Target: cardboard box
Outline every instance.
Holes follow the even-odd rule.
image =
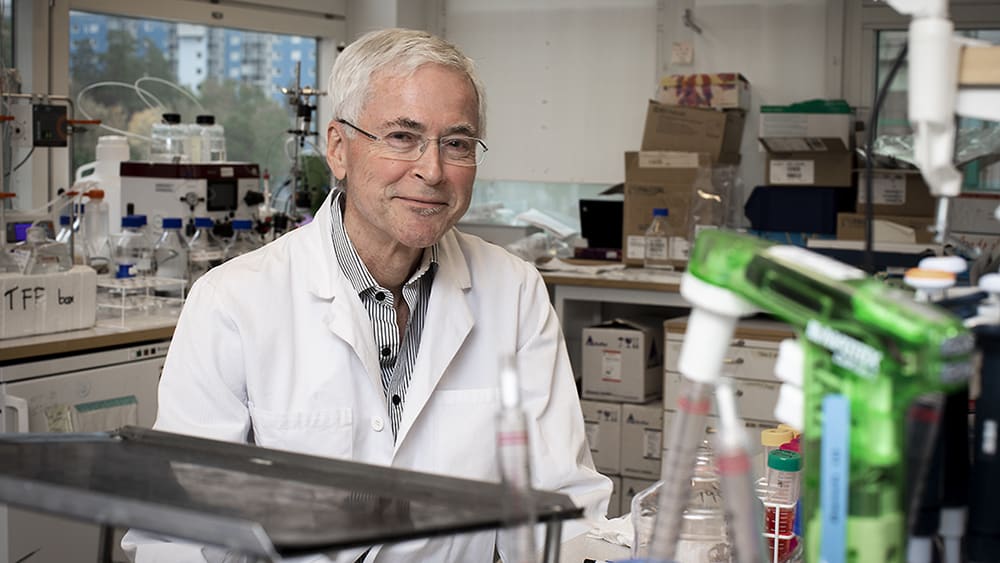
[[[784,148],[771,148],[766,150],[778,152],[809,151],[816,150],[818,140],[826,138],[839,139],[844,147],[850,149],[853,130],[854,115],[849,105],[844,100],[811,100],[786,106],[766,105],[761,107],[758,136],[762,140],[780,140],[786,143],[800,143]]]
[[[668,220],[674,236],[684,244],[672,244],[678,251],[677,258],[682,264],[686,256],[688,226],[692,187],[698,174],[698,168],[712,166],[709,157],[704,154],[664,151],[625,152],[625,175],[623,221],[622,226],[623,262],[627,265],[643,265],[645,233],[652,219],[652,209],[659,207],[669,208],[670,212]]]
[[[768,185],[803,185],[823,187],[852,187],[853,156],[852,152],[853,112],[843,100],[813,100],[786,106],[762,106],[759,124],[758,139],[763,149],[768,152],[766,175]]]
[[[933,233],[930,229],[934,223],[934,217],[921,217],[887,216],[875,216],[876,222],[881,223],[876,226],[876,235],[883,229],[890,232],[897,231],[888,239],[896,242],[911,235],[910,230],[912,230],[913,242],[927,244],[933,242]],[[866,219],[864,214],[838,213],[837,240],[864,240]],[[877,236],[875,240],[879,240]]]
[[[661,79],[657,100],[660,104],[713,108],[750,110],[750,86],[746,78],[737,73],[670,75]]]
[[[621,472],[622,476],[655,479],[660,479],[661,473],[663,438],[663,404],[660,400],[641,405],[623,405],[622,412],[621,441]]]
[[[647,325],[632,321],[616,319],[593,327],[585,328],[582,333],[582,396],[587,399],[610,400],[644,403],[662,394],[662,356],[663,334],[661,325]]]
[[[0,288],[3,298],[2,311],[0,315],[0,338],[11,338],[89,328],[95,325],[96,317],[96,272],[88,266],[76,266],[65,272],[34,275],[0,274]]]
[[[740,160],[739,152],[745,120],[745,112],[738,110],[721,111],[710,109],[665,105],[650,99],[648,107],[641,148],[643,150],[694,152],[708,154],[712,162],[724,164],[739,164]]]
[[[850,188],[852,184],[853,154],[845,149],[828,152],[769,152],[767,157],[766,176],[767,184],[775,186],[805,186]]]
[[[621,510],[621,514],[625,514],[631,512],[631,505],[633,497],[640,492],[655,484],[657,480],[641,479],[626,477],[622,476]]]
[[[621,416],[623,406],[619,403],[613,403],[585,400],[581,400],[586,436],[595,466],[600,472],[610,474],[618,474],[620,470]]]
[[[936,200],[930,193],[929,189],[920,173],[916,171],[884,170],[873,170],[873,210],[876,215],[923,217],[933,216],[936,211]],[[864,170],[860,168],[857,172],[858,182],[858,190],[856,211],[860,214],[866,213],[866,175]]]
[[[609,500],[607,512],[606,514],[608,518],[616,518],[622,514],[623,514],[621,505],[622,489],[622,477],[615,475],[606,475],[612,481],[613,489]]]

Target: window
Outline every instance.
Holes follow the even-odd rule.
[[[908,62],[904,62],[897,73],[886,95],[877,126],[878,135],[904,138],[913,134],[908,119]],[[877,32],[876,75],[876,85],[881,86],[888,74],[894,61],[907,40],[908,32],[903,30],[881,30]],[[972,162],[963,167],[964,175],[963,190],[1000,190],[1000,163],[991,165],[979,162]],[[998,125],[971,119],[961,118],[958,124],[959,132],[956,143],[959,152],[964,145],[975,142],[975,139],[995,130]],[[1000,29],[966,29],[956,31],[958,35],[981,40],[1000,45]],[[963,160],[960,153],[958,161]]]
[[[78,111],[129,134],[133,159],[148,159],[148,136],[152,125],[166,111],[180,113],[184,123],[193,123],[197,114],[213,114],[226,130],[228,156],[231,160],[253,162],[271,170],[273,175],[288,168],[284,146],[292,115],[279,89],[291,85],[277,76],[271,80],[272,54],[278,55],[277,66],[295,68],[290,54],[273,50],[286,36],[226,28],[70,11],[70,30],[100,28],[101,32],[92,44],[78,33],[70,31],[70,94],[78,103]],[[75,139],[74,167],[93,159],[97,138],[110,131],[90,131]],[[184,92],[163,84],[160,80],[143,80],[140,84],[148,104],[131,87],[91,86],[100,82],[112,81],[131,84],[145,76],[180,85]],[[302,70],[315,72],[317,40],[311,37],[299,37],[300,50],[314,68]]]

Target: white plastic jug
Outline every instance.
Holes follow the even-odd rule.
[[[99,137],[96,149],[96,160],[81,166],[76,170],[75,181],[79,182],[85,180],[97,182],[99,188],[104,190],[105,197],[111,217],[120,217],[123,213],[121,202],[121,188],[120,163],[130,159],[128,140],[125,136],[111,135]],[[117,234],[121,228],[117,221],[111,221],[110,228],[110,234]]]

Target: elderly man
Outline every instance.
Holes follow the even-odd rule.
[[[594,471],[561,329],[536,269],[495,246],[453,228],[469,206],[476,171],[485,154],[483,90],[470,60],[449,43],[423,32],[392,29],[366,34],[338,55],[329,84],[334,117],[327,130],[327,159],[338,185],[312,223],[209,272],[194,285],[178,324],[160,383],[157,429],[363,462],[482,480],[499,480],[495,444],[499,373],[506,360],[513,358],[528,420],[534,487],[567,493],[593,517],[605,511],[611,482]],[[494,552],[511,553],[493,531],[358,550],[343,554],[342,560],[490,562]],[[142,562],[183,546],[149,542],[145,535],[132,531],[124,543]],[[213,551],[188,547],[201,556]]]

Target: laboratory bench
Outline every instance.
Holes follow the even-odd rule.
[[[0,340],[0,365],[29,360],[44,356],[62,355],[134,345],[139,343],[169,340],[172,336],[176,322],[176,317],[165,317],[152,316],[130,319],[125,328],[100,325],[85,329]]]

